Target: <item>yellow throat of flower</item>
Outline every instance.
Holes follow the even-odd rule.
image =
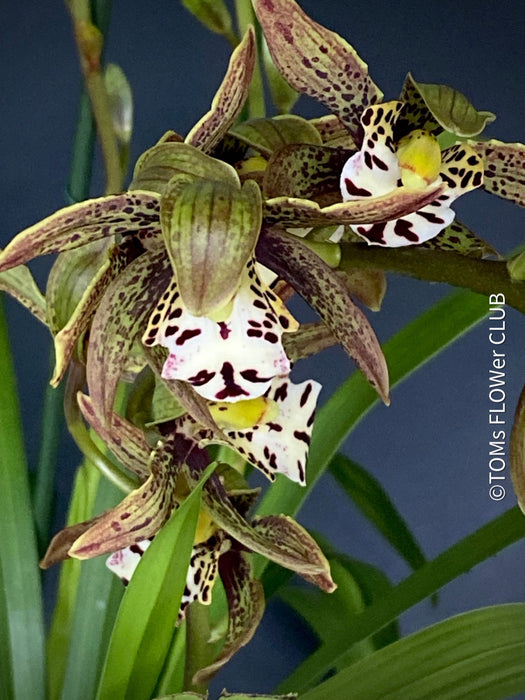
[[[397,156],[401,171],[402,184],[409,189],[421,189],[433,183],[439,176],[441,164],[441,152],[437,139],[427,131],[419,129],[411,132],[400,140],[397,150]]]
[[[231,430],[245,430],[250,428],[257,424],[270,421],[276,418],[279,412],[278,406],[276,402],[265,397],[259,397],[252,399],[233,403],[227,402],[218,402],[209,406],[211,415],[219,427]]]

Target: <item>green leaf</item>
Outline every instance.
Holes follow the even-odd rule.
[[[75,607],[71,622],[67,660],[60,699],[90,700],[94,697],[109,636],[123,591],[120,581],[109,572],[103,559],[82,563],[75,598]],[[111,507],[119,500],[121,493],[115,486],[105,479],[100,479],[93,512],[99,512]]]
[[[146,237],[159,233],[159,198],[150,192],[135,191],[127,193],[92,199],[64,208],[18,234],[8,245],[0,255],[0,270],[5,270],[26,262],[38,256],[77,248],[91,242],[119,234],[131,235],[136,234]]]
[[[490,522],[458,542],[434,559],[428,562],[396,586],[389,592],[354,618],[343,647],[338,648],[334,645],[328,645],[311,655],[283,684],[283,691],[288,687],[301,690],[311,687],[321,680],[327,671],[336,665],[349,663],[353,644],[379,631],[405,611],[476,565],[525,536],[525,519],[519,508],[515,507]]]
[[[496,140],[492,140],[485,142],[468,142],[482,158],[484,163],[484,189],[503,198],[511,200],[521,206],[525,206],[525,179],[524,175],[525,161],[525,145],[518,143],[507,144]]]
[[[185,142],[205,152],[211,152],[218,144],[240,113],[248,96],[249,89],[255,67],[255,36],[253,28],[249,27],[241,41],[232,54],[226,74],[212,102],[211,108],[191,130],[186,137]]]
[[[359,465],[341,454],[337,454],[330,463],[329,469],[339,484],[358,507],[414,570],[424,564],[426,560],[424,555],[401,515],[386,492],[375,478]]]
[[[478,111],[463,94],[453,88],[443,85],[419,83],[409,74],[407,79],[421,96],[428,109],[442,127],[446,130],[462,137],[471,137],[480,134],[487,124],[495,120],[496,115],[487,111]]]
[[[0,645],[1,652],[0,673],[3,677],[1,686],[6,698],[38,700],[45,697],[44,635],[42,601],[35,532],[29,490],[27,467],[20,419],[16,385],[9,344],[7,327],[2,307],[0,306],[0,429],[0,531],[2,535],[2,545],[0,549]]]
[[[240,140],[261,153],[269,158],[273,152],[288,144],[309,144],[322,145],[321,137],[317,129],[306,120],[296,115],[282,115],[272,118],[255,119],[240,123],[230,130],[230,133]]]
[[[46,301],[39,289],[31,273],[27,267],[21,265],[0,273],[0,290],[8,293],[24,306],[39,320],[46,325]]]
[[[291,514],[296,514],[318,479],[326,470],[330,461],[354,426],[361,420],[377,401],[377,396],[361,374],[355,373],[341,385],[317,415],[313,432],[307,469],[307,487],[298,487],[277,476],[278,485],[269,490],[259,507],[258,513],[285,512]],[[438,303],[404,328],[383,346],[389,369],[392,388],[399,383],[479,322],[488,312],[487,300],[483,296],[464,291],[451,295]]]
[[[290,235],[272,230],[264,233],[261,237],[257,252],[259,260],[291,284],[294,288],[318,313],[348,354],[353,358],[385,403],[388,403],[389,388],[387,366],[380,346],[374,332],[364,314],[350,299],[344,284],[336,272],[332,270],[314,253],[302,244],[301,240]]]
[[[382,93],[369,77],[367,67],[350,45],[336,33],[325,28],[308,17],[294,0],[254,0],[253,5],[267,41],[269,50],[276,66],[293,88],[323,102],[332,112],[336,113],[352,134],[356,134],[360,127],[359,121],[362,107],[381,100]]]
[[[187,572],[200,508],[200,497],[202,486],[216,465],[212,463],[205,472],[199,485],[172,515],[143,556],[124,595],[112,633],[105,665],[96,700],[141,700],[152,695],[170,645],[186,581]]]
[[[223,182],[200,180],[180,186],[180,179],[177,175],[168,185],[161,202],[161,219],[163,235],[168,253],[176,275],[178,288],[185,305],[191,313],[197,316],[205,315],[222,308],[230,302],[238,289],[248,261],[252,258],[262,221],[261,197],[258,185],[252,180],[247,180],[241,188]]]
[[[354,664],[314,689],[301,695],[301,700],[324,700],[328,698],[339,698],[352,696],[364,700],[383,698],[419,700],[425,698],[440,700],[471,698],[478,700],[498,700],[525,691],[525,604],[510,604],[490,607],[456,616],[403,639]]]
[[[232,28],[232,19],[229,11],[223,0],[181,0],[184,7],[188,10],[206,27],[213,32],[220,34],[230,39],[235,39]]]
[[[79,561],[70,559],[63,562],[61,566],[57,597],[50,630],[48,635],[47,646],[48,688],[50,700],[58,700],[61,690],[68,657],[75,605],[81,566]],[[76,473],[68,514],[67,526],[90,518],[93,512],[97,490],[100,480],[100,473],[90,462],[85,461]]]
[[[174,632],[171,644],[168,652],[166,656],[166,663],[155,691],[163,696],[167,693],[176,693],[182,690],[184,685],[186,647],[186,633],[185,620]],[[215,588],[214,586],[213,598],[215,598]]]

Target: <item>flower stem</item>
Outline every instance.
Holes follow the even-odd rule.
[[[103,44],[103,32],[93,23],[90,4],[90,0],[71,0],[69,7],[73,20],[75,37],[85,84],[101,145],[106,175],[106,193],[112,193],[120,191],[122,187],[123,175],[119,147],[113,124],[107,92],[105,87],[101,59]]]
[[[341,269],[359,268],[391,271],[409,275],[417,279],[446,283],[459,287],[463,287],[482,294],[504,293],[507,304],[525,314],[525,282],[517,282],[510,280],[505,261],[481,260],[464,256],[448,251],[422,249],[417,247],[401,249],[370,248],[359,244],[341,244],[342,256]]]
[[[186,656],[184,680],[184,688],[188,691],[205,694],[207,690],[207,683],[202,683],[194,684],[193,680],[194,676],[199,670],[207,665],[211,660],[210,656],[211,648],[208,641],[210,637],[209,614],[208,607],[196,601],[187,607],[186,612]]]

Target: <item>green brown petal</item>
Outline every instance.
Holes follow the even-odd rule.
[[[106,241],[98,241],[80,250],[68,251],[61,254],[55,263],[48,279],[46,294],[48,301],[48,310],[54,314],[50,321],[50,328],[54,334],[55,360],[55,369],[50,384],[55,387],[60,382],[66,370],[76,344],[81,335],[88,328],[103,295],[107,287],[136,255],[134,240],[126,240],[119,246],[114,246],[108,253]],[[74,306],[76,299],[78,303]]]
[[[318,313],[348,354],[352,357],[385,403],[389,404],[389,392],[388,371],[385,359],[376,336],[367,319],[361,311],[351,300],[344,284],[337,272],[331,269],[313,252],[303,245],[299,239],[273,229],[265,231],[261,237],[257,250],[257,259],[291,284],[294,288]]]
[[[264,217],[270,223],[278,223],[287,226],[318,226],[375,223],[400,218],[420,209],[435,200],[444,190],[444,184],[437,184],[422,190],[412,190],[402,187],[380,197],[369,197],[354,201],[342,202],[321,208],[316,202],[305,199],[290,197],[278,197],[264,201]]]
[[[273,104],[279,114],[289,114],[299,97],[299,93],[289,85],[289,84],[283,77],[275,65],[268,48],[264,35],[261,35],[261,47],[262,61]]]
[[[318,130],[306,120],[296,115],[281,115],[270,119],[255,119],[244,122],[231,129],[230,133],[240,140],[258,151],[264,156],[269,157],[275,151],[288,144],[310,144],[321,145],[322,141]]]
[[[172,274],[170,264],[164,251],[153,253],[145,253],[134,261],[108,286],[95,315],[91,329],[87,360],[87,378],[90,395],[96,410],[104,420],[109,421],[111,415],[117,386],[124,366],[135,339],[143,332],[148,318],[170,280]]]
[[[69,558],[69,549],[78,538],[100,520],[104,515],[104,513],[93,518],[67,527],[57,533],[52,539],[43,558],[39,563],[40,569],[47,569],[57,563]]]
[[[385,274],[380,270],[367,270],[352,268],[347,269],[338,269],[338,275],[343,282],[347,290],[351,296],[356,298],[373,311],[379,311],[386,292],[386,288],[387,284]]]
[[[262,528],[256,529],[241,516],[233,506],[223,486],[215,474],[205,484],[203,492],[203,508],[218,526],[226,531],[229,535],[251,551],[256,552],[302,575],[312,576],[323,575],[325,571],[325,564],[316,557],[311,558],[310,552],[306,552],[302,546],[281,545],[280,541]],[[191,477],[196,484],[198,479]]]
[[[77,398],[82,414],[87,422],[100,437],[104,443],[122,465],[137,475],[144,482],[149,476],[149,462],[151,450],[144,437],[142,431],[114,412],[109,426],[100,419],[96,412],[90,397],[79,392]]]
[[[194,126],[186,137],[185,142],[205,152],[211,152],[220,141],[240,113],[247,98],[255,63],[255,36],[253,28],[249,27],[242,40],[232,54],[226,74],[213,100],[210,111]]]
[[[308,357],[334,345],[338,342],[331,330],[322,322],[315,322],[317,323],[301,324],[299,328],[295,333],[285,334],[283,337],[283,344],[287,357],[293,362]]]
[[[359,134],[361,108],[382,100],[382,93],[369,77],[367,67],[350,45],[336,33],[325,28],[308,17],[294,0],[253,0],[253,5],[264,32],[274,63],[288,82],[297,90],[321,101],[340,118],[353,136]]]
[[[241,189],[222,182],[202,180],[180,186],[180,178],[174,177],[161,201],[161,220],[164,239],[176,275],[178,286],[183,302],[193,315],[205,315],[226,305],[236,292],[247,263],[252,256],[260,229],[262,216],[260,190],[253,180],[246,181]]]
[[[172,464],[172,459],[168,452],[161,449],[153,453],[151,460],[151,475],[141,487],[132,492],[116,507],[106,512],[85,532],[73,543],[68,552],[69,556],[79,559],[87,559],[131,546],[137,542],[154,536],[168,519],[175,504],[173,497],[176,472]]]
[[[38,320],[47,325],[47,314],[46,301],[39,289],[31,273],[27,267],[21,265],[0,273],[0,290],[8,293],[29,310]]]
[[[313,200],[320,205],[330,205],[341,201],[340,182],[340,174],[344,165],[352,153],[343,149],[336,149],[312,144],[306,145],[291,144],[281,148],[272,155],[265,170],[263,190],[267,199],[285,197]]]
[[[354,152],[358,150],[358,146],[345,127],[337,115],[330,114],[320,117],[311,119],[310,122],[320,134],[323,144],[334,147],[339,146],[350,149]]]
[[[8,269],[32,259],[38,256],[77,248],[93,241],[118,235],[126,235],[138,233],[143,237],[155,236],[159,231],[159,198],[150,192],[136,191],[87,200],[62,209],[18,234],[8,245],[0,255],[0,270]]]
[[[411,130],[422,129],[437,135],[442,131],[442,127],[431,113],[417,86],[417,84],[410,73],[408,73],[399,97],[399,101],[404,103],[405,106],[400,116],[396,125],[396,132],[399,131],[401,135],[408,134]]]
[[[267,539],[276,543],[283,553],[287,552],[319,569],[318,573],[311,575],[306,571],[296,570],[302,577],[316,585],[324,591],[329,593],[334,591],[336,587],[331,577],[329,564],[321,549],[307,531],[288,515],[269,515],[252,521],[253,528]]]
[[[500,257],[496,250],[488,243],[484,241],[477,236],[464,225],[455,219],[454,222],[434,238],[421,244],[420,247],[424,248],[446,250],[456,252],[465,256],[479,259],[483,259],[493,257],[499,258]]]
[[[503,198],[513,201],[521,206],[525,206],[525,145],[520,143],[509,144],[494,140],[484,142],[468,142],[482,158],[484,162],[484,189]]]
[[[496,116],[490,112],[477,110],[463,94],[453,88],[444,85],[417,83],[409,73],[406,82],[411,82],[413,87],[420,95],[429,110],[435,119],[445,130],[462,137],[470,137],[475,136],[482,132],[486,125],[495,120]]]
[[[194,682],[201,683],[208,681],[244,646],[251,640],[263,616],[265,605],[263,585],[251,577],[251,567],[244,554],[233,549],[221,556],[219,563],[219,573],[225,589],[229,609],[228,628],[224,645],[220,653],[213,663],[202,669],[194,676]]]
[[[171,179],[176,175],[186,175],[193,179],[203,179],[223,181],[235,186],[239,186],[239,179],[234,168],[229,164],[206,155],[189,144],[168,140],[160,142],[142,154],[136,164],[130,189],[151,191],[163,195]]]

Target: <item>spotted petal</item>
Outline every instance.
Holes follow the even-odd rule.
[[[167,379],[179,379],[187,381],[206,399],[216,401],[235,401],[262,396],[269,388],[273,377],[289,372],[290,366],[281,343],[282,332],[296,330],[297,324],[278,297],[259,280],[254,268],[254,260],[250,260],[245,270],[241,285],[233,301],[233,307],[229,316],[222,321],[215,321],[205,317],[197,317],[190,314],[183,305],[174,279],[169,286],[151,317],[142,341],[146,346],[161,345],[168,348],[170,353],[163,367],[162,376]]]
[[[483,168],[481,159],[469,145],[458,144],[442,152],[442,165],[439,178],[433,184],[443,182],[444,188],[434,200],[415,211],[400,218],[369,224],[361,224],[350,227],[371,245],[398,247],[420,243],[432,239],[454,220],[455,215],[450,206],[453,201],[464,193],[481,185],[483,178]],[[391,102],[386,104],[369,107],[362,115],[362,124],[365,130],[362,149],[347,161],[341,175],[341,191],[344,201],[352,201],[381,196],[400,186],[401,170],[396,154],[393,138],[393,130],[402,108],[402,102]]]
[[[218,561],[225,544],[222,533],[217,533],[206,541],[194,545],[187,574],[186,584],[179,611],[178,622],[182,621],[186,607],[192,602],[197,601],[205,605],[211,604],[211,593],[218,574]],[[107,567],[122,580],[125,585],[129,583],[144,553],[151,544],[151,539],[146,539],[113,553],[106,562]]]
[[[232,446],[249,462],[258,468],[273,482],[277,473],[285,474],[289,479],[302,485],[306,484],[305,471],[317,399],[322,386],[314,381],[307,381],[300,384],[292,384],[287,377],[277,377],[273,381],[267,397],[278,405],[278,415],[269,422],[257,424],[247,430],[225,430],[225,434],[231,441]]]

